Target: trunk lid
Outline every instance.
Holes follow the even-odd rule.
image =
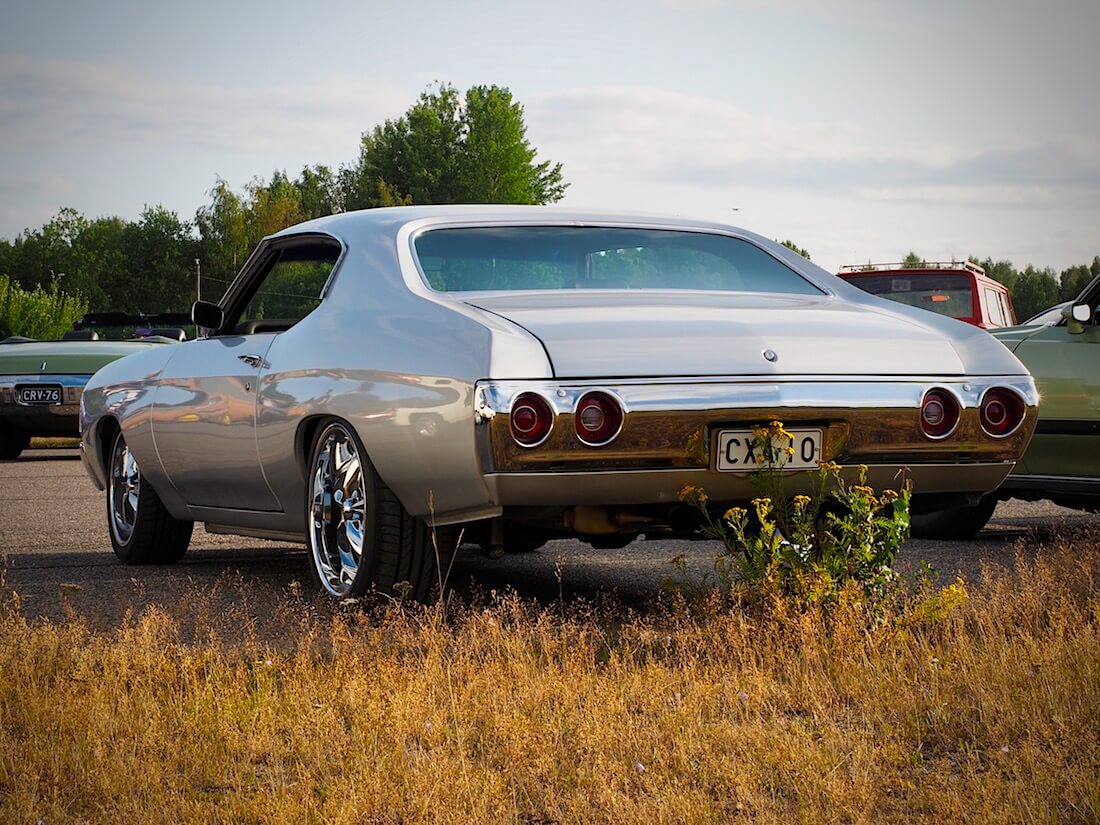
[[[603,293],[531,293],[471,296],[466,303],[513,321],[540,339],[551,359],[556,378],[695,376],[848,375],[962,375],[964,361],[943,331],[896,312],[825,296],[714,293]]]

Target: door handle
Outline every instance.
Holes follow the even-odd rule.
[[[238,355],[238,359],[251,367],[258,368],[262,365],[263,359],[257,355]]]

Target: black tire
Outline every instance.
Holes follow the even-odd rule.
[[[193,530],[194,522],[177,520],[167,512],[156,492],[139,471],[136,460],[130,453],[122,433],[118,432],[113,440],[108,462],[107,525],[114,552],[120,560],[129,565],[164,565],[176,563],[185,555]]]
[[[947,509],[911,516],[911,534],[914,538],[940,540],[963,540],[971,538],[983,529],[995,510],[998,500],[994,495],[986,495],[975,505]]]
[[[18,458],[22,451],[26,449],[30,443],[30,435],[20,430],[5,428],[0,428],[0,460],[14,460]]]
[[[451,528],[438,528],[434,531],[425,521],[411,516],[377,473],[353,427],[338,419],[321,426],[311,447],[306,483],[307,535],[311,572],[316,583],[329,595],[338,598],[360,598],[372,590],[426,602],[438,589],[437,554],[447,568],[456,531]],[[357,563],[348,583],[349,571],[338,551],[343,548],[346,557],[354,559],[356,536],[360,537]]]

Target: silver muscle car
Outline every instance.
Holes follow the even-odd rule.
[[[196,302],[192,316],[206,337],[130,356],[105,367],[90,380],[81,402],[83,460],[97,487],[107,490],[107,522],[114,551],[127,563],[169,563],[184,555],[195,520],[211,531],[306,541],[319,584],[339,598],[405,583],[422,597],[436,580],[435,528],[467,524],[467,535],[494,549],[530,549],[554,535],[573,535],[605,548],[623,545],[641,533],[692,532],[695,525],[677,493],[687,484],[703,486],[714,503],[753,498],[752,426],[780,418],[794,437],[789,490],[804,489],[818,460],[868,465],[870,484],[895,487],[903,470],[914,483],[916,508],[972,503],[1001,482],[1025,448],[1035,426],[1037,395],[1031,376],[1005,347],[974,326],[871,296],[765,238],[731,226],[664,217],[595,213],[543,207],[464,206],[380,209],[336,215],[292,227],[263,240],[218,304]]]

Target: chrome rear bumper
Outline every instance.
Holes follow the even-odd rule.
[[[1038,394],[1029,376],[991,376],[945,379],[933,376],[898,379],[841,378],[833,380],[794,377],[783,380],[705,380],[589,382],[519,381],[478,383],[475,413],[481,465],[498,505],[527,504],[564,505],[579,503],[618,504],[672,502],[684,484],[704,486],[715,499],[741,499],[755,495],[749,475],[715,471],[713,457],[719,428],[756,426],[777,418],[790,427],[820,427],[823,432],[823,458],[853,468],[861,463],[869,466],[869,481],[878,488],[897,487],[904,468],[918,493],[985,492],[994,489],[1008,474],[1028,444],[1036,423]],[[573,414],[580,396],[594,388],[610,393],[622,403],[626,418],[620,436],[605,447],[587,447],[575,436]],[[522,448],[510,435],[509,411],[512,400],[521,392],[538,392],[555,410],[554,428],[538,448]],[[983,432],[977,411],[982,394],[992,386],[1008,387],[1021,394],[1026,406],[1025,420],[1013,434],[998,439]],[[948,439],[931,440],[920,431],[919,406],[925,391],[939,386],[956,395],[962,409],[958,427]],[[809,484],[808,472],[789,473],[792,493]]]

